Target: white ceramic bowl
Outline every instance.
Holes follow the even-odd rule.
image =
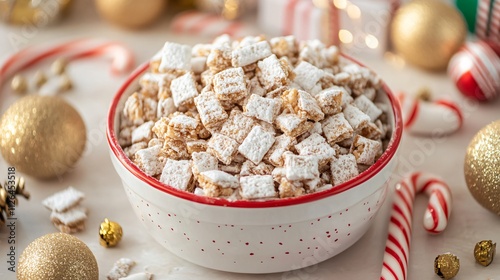
[[[387,149],[377,162],[358,176],[349,181],[322,192],[305,195],[300,197],[267,201],[230,201],[199,196],[176,189],[146,175],[128,159],[119,145],[116,132],[119,128],[119,113],[122,109],[126,98],[138,88],[138,78],[148,69],[146,64],[135,71],[119,90],[112,102],[108,117],[107,137],[112,161],[123,183],[125,191],[136,214],[146,229],[156,241],[176,255],[198,265],[219,270],[244,273],[267,273],[287,271],[313,265],[339,254],[359,240],[369,227],[386,197],[388,180],[395,167],[395,155],[400,143],[402,132],[401,114],[398,103],[385,84],[386,95],[381,97],[381,101],[390,104],[393,114],[389,116],[389,122],[393,129],[390,142]]]

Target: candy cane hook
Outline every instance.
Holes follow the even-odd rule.
[[[78,59],[99,56],[104,56],[112,58],[111,70],[113,74],[120,74],[125,73],[131,70],[134,64],[134,55],[127,47],[122,44],[116,42],[93,39],[79,39],[47,47],[39,46],[26,48],[14,54],[7,59],[0,68],[0,88],[2,83],[16,73],[26,69],[44,60],[51,58],[64,58],[70,61]]]
[[[416,193],[426,193],[429,197],[429,201],[424,215],[423,224],[425,229],[430,233],[436,234],[441,232],[446,228],[451,211],[451,192],[447,184],[440,179],[433,175],[428,173],[415,172],[404,178],[397,187],[394,198],[384,256],[383,265],[380,280],[407,280],[409,253],[411,238],[413,204]]]

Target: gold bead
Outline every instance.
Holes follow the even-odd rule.
[[[27,88],[28,88],[26,79],[24,77],[20,75],[15,75],[17,76],[14,76],[11,83],[11,87],[14,92],[21,94],[26,92]]]
[[[436,258],[434,264],[434,270],[437,275],[442,278],[446,280],[451,279],[457,275],[459,271],[460,265],[460,263],[458,257],[450,253],[444,253],[446,254],[438,255]]]
[[[423,101],[428,102],[432,101],[431,100],[431,97],[432,95],[429,89],[427,88],[421,88],[417,93],[416,98]]]
[[[43,71],[38,71],[35,73],[34,80],[34,81],[36,88],[40,88],[41,86],[47,82],[47,78]]]
[[[474,250],[474,256],[477,262],[484,266],[488,266],[493,261],[496,251],[496,243],[494,243],[490,240],[484,240],[477,243],[476,244]]]
[[[122,237],[123,233],[122,228],[118,223],[111,221],[106,218],[105,218],[103,222],[101,223],[99,231],[100,243],[103,247],[113,247],[117,245],[120,241]]]
[[[55,75],[60,75],[64,73],[67,65],[67,61],[65,59],[61,58],[58,59],[52,63],[51,68],[52,73]]]

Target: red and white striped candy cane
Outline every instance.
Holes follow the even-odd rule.
[[[413,205],[416,193],[422,192],[429,196],[429,201],[424,216],[423,224],[425,229],[430,233],[436,234],[441,232],[446,228],[451,211],[451,207],[452,199],[451,192],[447,184],[437,177],[429,173],[415,172],[403,179],[397,187],[394,198],[385,250],[382,270],[380,280],[407,280],[409,253],[411,238]]]
[[[489,39],[497,44],[500,44],[500,0],[496,0],[493,4],[490,21],[490,33],[488,37]]]
[[[102,56],[108,57],[112,59],[111,70],[113,74],[121,74],[130,71],[134,65],[134,55],[125,45],[116,42],[93,39],[78,39],[71,41],[49,46],[34,46],[26,48],[10,56],[3,64],[0,69],[0,85],[14,74],[24,70],[44,60],[52,58],[63,58],[69,61],[91,57]]]
[[[476,22],[475,31],[478,38],[482,39],[486,39],[488,34],[487,35],[488,24],[489,14],[490,4],[490,0],[479,0],[476,16]]]
[[[429,102],[413,97],[403,93],[399,93],[398,98],[401,105],[405,130],[415,134],[426,135],[432,135],[436,133],[439,133],[444,135],[453,133],[461,127],[463,122],[463,118],[461,110],[458,105],[451,101],[442,99],[437,101]]]

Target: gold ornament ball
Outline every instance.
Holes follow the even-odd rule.
[[[500,215],[500,121],[496,121],[488,125],[479,131],[474,137],[468,146],[465,158],[464,169],[465,180],[469,190],[473,196],[481,205],[495,214]]]
[[[458,51],[465,41],[467,33],[466,23],[459,11],[452,6],[437,0],[414,0],[402,6],[396,13],[393,20],[391,28],[391,37],[395,49],[404,59],[410,63],[428,70],[445,70],[451,57]]]
[[[147,26],[160,17],[167,6],[167,0],[144,0],[140,1],[134,0],[94,0],[98,11],[101,16],[110,22],[122,27],[132,29],[136,29]]]
[[[435,259],[434,266],[434,270],[437,275],[443,279],[447,280],[451,279],[457,275],[459,271],[460,267],[460,263],[458,257],[450,253],[446,253],[444,254],[438,255]]]
[[[113,247],[117,245],[121,240],[123,233],[122,227],[118,223],[111,221],[106,218],[101,224],[99,229],[100,245],[104,247]]]
[[[34,279],[41,280],[64,279],[99,280],[98,266],[95,257],[89,248],[81,241],[77,238],[71,235],[63,233],[53,233],[42,236],[30,243],[20,256],[17,272],[17,280],[29,280]]]
[[[31,95],[21,99],[9,107],[0,120],[0,151],[7,162],[18,170],[36,178],[47,179],[61,175],[74,165],[81,156],[85,146],[86,138],[86,130],[85,125],[80,115],[74,108],[61,98],[53,96],[45,96]]]
[[[486,266],[490,265],[493,260],[496,253],[496,243],[494,243],[490,240],[483,240],[475,244],[474,251],[474,256],[477,262],[482,265]]]

